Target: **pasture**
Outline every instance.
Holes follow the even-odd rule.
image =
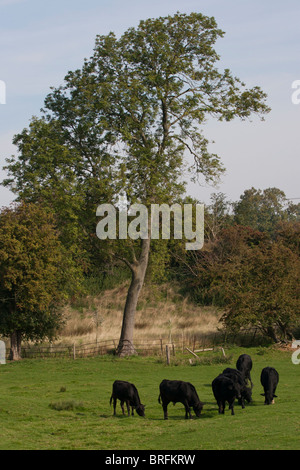
[[[226,351],[231,361],[226,364],[210,363],[190,366],[187,354],[169,366],[155,357],[134,357],[121,359],[111,356],[73,360],[67,359],[25,360],[0,366],[0,449],[29,450],[46,449],[61,450],[65,449],[108,450],[204,450],[247,449],[300,449],[300,402],[299,389],[300,365],[294,365],[291,361],[291,353],[272,349],[253,348],[249,349],[234,348]],[[235,367],[236,358],[243,352],[250,354],[253,360],[252,379],[254,383],[252,404],[247,405],[244,410],[236,404],[234,417],[226,407],[225,415],[220,416],[212,393],[211,382],[226,367]],[[201,401],[205,403],[201,417],[190,420],[184,420],[184,408],[182,404],[169,405],[169,420],[164,422],[162,406],[158,404],[159,384],[163,378],[189,381],[195,385]],[[137,386],[142,403],[146,405],[146,418],[122,416],[119,401],[117,405],[117,415],[113,417],[113,409],[109,403],[114,379],[128,380]],[[265,406],[259,377],[262,368],[269,365],[276,368],[280,376],[275,405]]]

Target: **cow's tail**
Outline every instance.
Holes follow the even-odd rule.
[[[113,399],[113,395],[111,395],[110,400],[110,407]]]
[[[161,403],[161,395],[159,393],[158,399],[158,403]]]

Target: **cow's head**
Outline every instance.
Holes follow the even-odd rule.
[[[139,416],[143,416],[144,418],[145,414],[145,405],[144,405],[140,403],[136,408],[135,407],[137,413]]]
[[[193,406],[193,409],[197,417],[200,417],[202,409],[203,409],[204,403],[203,404],[200,400],[198,403]]]
[[[245,387],[242,394],[244,399],[249,403],[252,401],[252,389],[248,387]]]
[[[262,393],[261,395],[265,397],[265,403],[263,404],[267,405],[274,404],[274,398],[277,398],[277,395],[270,393],[272,392],[268,392],[266,393]]]

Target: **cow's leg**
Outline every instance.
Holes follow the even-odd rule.
[[[126,404],[128,416],[130,416],[130,404],[129,400],[126,400]]]
[[[116,406],[117,400],[114,396],[113,399],[114,416],[115,414],[116,416]]]
[[[121,404],[122,414],[125,415],[124,406],[124,400],[121,400]]]
[[[168,418],[168,413],[167,409],[169,402],[163,402],[162,407],[163,405],[164,419],[167,420]]]
[[[229,409],[231,409],[231,415],[232,415],[236,414],[234,412],[234,398],[229,404]]]
[[[249,371],[249,379],[251,386],[251,390],[253,388],[253,384],[250,373]]]
[[[189,419],[188,418],[192,419],[190,407],[187,401],[185,403],[184,401],[185,411],[185,419]]]
[[[218,401],[219,410],[219,414],[224,414],[225,408],[225,401],[221,400]]]

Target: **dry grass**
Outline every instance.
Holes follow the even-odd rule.
[[[135,327],[135,341],[146,341],[162,338],[189,337],[198,333],[205,334],[215,332],[220,325],[219,320],[221,314],[214,307],[201,307],[196,305],[187,298],[179,294],[176,288],[167,284],[159,287],[144,287],[140,296],[137,308]],[[64,312],[65,324],[59,335],[58,342],[64,343],[79,342],[83,343],[92,342],[97,340],[118,339],[120,334],[124,307],[128,288],[128,282],[118,287],[106,291],[95,297],[87,297],[66,308]]]

